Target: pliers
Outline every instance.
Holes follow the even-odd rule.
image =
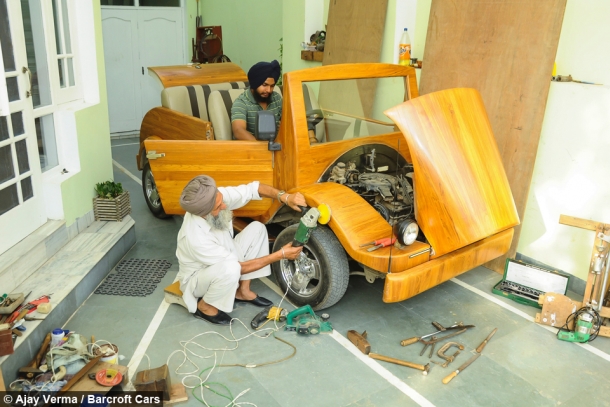
[[[397,238],[393,237],[391,238],[386,238],[380,239],[360,245],[360,247],[362,247],[370,245],[375,245],[372,247],[366,250],[370,252],[376,250],[380,248],[389,246],[395,243],[396,239]]]

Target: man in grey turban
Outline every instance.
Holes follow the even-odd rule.
[[[291,243],[285,245],[282,249],[270,254],[266,228],[262,223],[253,221],[240,233],[233,237],[232,210],[242,207],[252,200],[259,200],[263,197],[275,199],[300,212],[299,206],[306,206],[305,198],[300,192],[287,194],[269,185],[261,184],[257,181],[235,187],[217,187],[213,178],[203,175],[192,179],[183,190],[180,199],[180,205],[186,212],[182,226],[178,234],[176,255],[179,261],[179,269],[178,278],[183,297],[188,309],[195,317],[215,324],[228,325],[232,318],[226,314],[233,310],[234,302],[244,302],[263,307],[272,305],[271,301],[259,296],[250,289],[251,279],[267,276],[271,273],[270,264],[281,259],[295,260],[303,248],[293,248]]]

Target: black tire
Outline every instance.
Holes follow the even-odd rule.
[[[142,174],[142,185],[144,197],[147,204],[152,214],[156,217],[160,219],[166,219],[171,217],[165,213],[162,203],[157,190],[153,175],[150,168],[150,164],[146,161]]]
[[[336,304],[343,296],[347,289],[349,277],[349,268],[346,253],[335,235],[328,227],[318,226],[312,233],[303,251],[313,269],[313,276],[304,288],[298,291],[292,288],[288,289],[287,297],[294,305],[301,306],[309,304],[315,310],[321,310]],[[298,261],[281,260],[272,264],[272,270],[281,290],[285,293],[295,271],[295,266]],[[281,250],[282,246],[293,241],[298,225],[292,225],[281,232],[275,240],[273,251]]]

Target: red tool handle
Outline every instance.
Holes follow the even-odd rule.
[[[380,247],[385,247],[391,245],[395,243],[396,239],[397,238],[394,237],[390,238],[386,238],[380,239],[375,242],[375,245],[382,246]]]

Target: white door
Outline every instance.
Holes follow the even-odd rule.
[[[102,7],[102,22],[104,42],[104,48],[111,133],[138,131],[144,115],[152,108],[161,105],[160,95],[162,88],[159,81],[149,75],[147,68],[151,66],[161,66],[182,64],[186,62],[184,54],[183,7],[140,7],[136,5],[127,7]],[[146,4],[141,0],[138,4]]]
[[[140,69],[138,39],[138,14],[136,8],[126,9],[110,9],[102,8],[102,21],[103,35],[110,127],[110,133],[135,130],[139,129],[143,116],[140,101]]]
[[[2,50],[0,61],[0,150],[0,255],[47,221],[42,198],[42,178],[35,123],[33,113],[31,74],[29,70],[25,44],[24,23],[31,28],[31,21],[29,17],[23,20],[20,0],[0,0],[0,46]]]
[[[182,9],[178,8],[166,8],[161,14],[158,9],[140,9],[138,13],[138,27],[140,51],[142,102],[141,102],[143,117],[150,109],[161,105],[161,86],[159,80],[149,75],[147,68],[155,66],[163,66],[185,64],[186,62],[184,55],[183,38]]]

